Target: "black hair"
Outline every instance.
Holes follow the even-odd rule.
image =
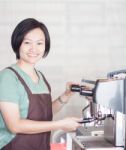
[[[19,50],[22,43],[26,34],[33,29],[38,28],[40,28],[43,32],[45,36],[45,51],[43,56],[41,57],[46,57],[48,55],[50,48],[50,37],[47,27],[41,22],[40,22],[33,18],[29,18],[25,19],[18,24],[15,28],[12,34],[11,39],[11,43],[14,53],[15,51],[16,57],[17,59],[21,59],[20,58]]]

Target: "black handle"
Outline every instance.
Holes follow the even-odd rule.
[[[84,118],[84,119],[78,122],[79,123],[81,124],[86,123],[90,123],[96,120],[94,119],[96,118]]]
[[[92,90],[81,90],[80,93],[80,95],[87,96],[93,96],[93,94]]]
[[[79,85],[71,85],[71,91],[76,92],[80,92],[81,88]]]
[[[81,94],[79,95],[88,96],[93,96],[93,90],[87,90],[85,86],[73,85],[71,85],[71,91],[74,92],[79,92]]]

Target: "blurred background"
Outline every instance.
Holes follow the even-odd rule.
[[[53,99],[57,98],[65,89],[66,82],[71,81],[80,83],[82,78],[87,79],[95,80],[99,78],[105,78],[107,73],[111,71],[122,69],[126,68],[126,0],[0,0],[0,65],[0,69],[2,69],[13,63],[16,61],[15,56],[11,48],[10,40],[12,31],[15,27],[21,20],[29,17],[37,19],[47,25],[51,38],[51,49],[49,54],[47,58],[42,60],[38,63],[37,68],[43,72],[50,83],[52,88],[52,95]],[[77,94],[72,97],[70,102],[66,105],[62,111],[54,116],[54,119],[58,119],[62,118],[66,116],[81,116],[82,108],[86,105],[87,101],[84,97],[81,97]]]

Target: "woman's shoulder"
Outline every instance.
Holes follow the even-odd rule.
[[[4,68],[4,69],[0,71],[0,101],[4,101],[18,103],[18,102],[20,98],[19,88],[19,84],[18,79],[16,75],[13,71],[8,68]]]
[[[7,67],[7,68],[2,69],[0,72],[0,81],[2,80],[6,80],[4,81],[9,82],[11,80],[12,81],[13,80],[17,80],[17,77],[14,72]],[[12,66],[14,65],[10,66],[8,67],[14,67]]]

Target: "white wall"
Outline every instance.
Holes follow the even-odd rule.
[[[23,19],[29,17],[33,17],[45,23],[48,27],[51,37],[51,50],[49,56],[44,60],[39,63],[38,68],[43,71],[51,84],[52,88],[52,95],[54,99],[61,94],[64,89],[66,81],[71,81],[80,82],[81,78],[91,79],[104,78],[109,71],[126,68],[126,58],[125,60],[126,52],[126,10],[125,8],[126,4],[126,0],[0,0],[0,56],[0,69],[1,69],[16,61],[15,60],[15,56],[12,51],[10,44],[10,37],[13,30],[17,23]],[[72,98],[70,103],[62,110],[60,114],[55,116],[55,118],[59,118],[68,115],[66,114],[79,116],[81,113],[81,109],[85,106],[85,101],[83,97],[77,95]]]

